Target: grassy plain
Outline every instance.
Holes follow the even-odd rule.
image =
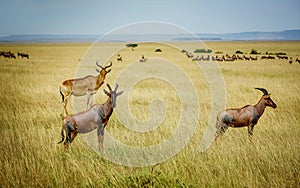
[[[236,129],[229,129],[218,143],[213,143],[211,147],[204,152],[197,151],[207,126],[211,109],[211,97],[210,88],[204,75],[191,60],[177,50],[164,45],[150,44],[142,45],[133,50],[125,48],[120,51],[124,61],[116,62],[116,54],[110,55],[113,62],[112,72],[107,76],[106,82],[113,84],[119,73],[132,62],[137,60],[142,54],[148,57],[153,56],[170,59],[189,75],[195,86],[201,111],[199,117],[196,130],[187,146],[174,157],[155,166],[145,167],[128,167],[116,164],[104,159],[92,150],[79,135],[66,152],[61,145],[56,144],[60,139],[62,105],[58,87],[61,81],[73,77],[82,58],[91,44],[85,43],[71,44],[0,44],[0,51],[26,52],[30,54],[30,59],[6,59],[0,56],[0,80],[1,84],[0,105],[1,138],[0,151],[0,187],[115,187],[279,187],[300,187],[300,128],[300,65],[294,61],[291,65],[285,60],[261,60],[249,62],[242,61],[218,63],[223,75],[226,88],[226,107],[241,107],[247,104],[255,104],[262,94],[253,87],[266,87],[279,108],[274,110],[268,107],[254,130],[254,146],[249,143],[246,128]],[[180,102],[175,90],[167,83],[153,79],[146,79],[137,84],[130,93],[129,105],[132,113],[137,119],[147,119],[151,115],[148,106],[152,99],[159,97],[165,102],[166,112],[164,121],[156,130],[146,133],[140,133],[128,130],[121,124],[113,113],[106,130],[123,143],[134,146],[147,146],[157,144],[168,138],[176,128],[180,111]],[[300,54],[300,42],[263,42],[206,42],[207,46],[214,51],[220,51],[231,54],[238,50],[249,53],[253,49],[263,52],[285,52],[294,59]],[[181,45],[190,50],[199,48],[197,42],[174,43],[175,46]],[[106,50],[98,53],[108,54],[120,43],[102,43]],[[96,96],[95,102],[105,102],[106,97],[100,88]],[[90,74],[96,74],[94,64],[91,64]],[[162,53],[155,53],[153,49],[162,48]],[[198,62],[205,66],[210,62]]]

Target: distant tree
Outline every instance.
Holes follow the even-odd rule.
[[[162,52],[162,50],[160,49],[156,49],[155,52]]]
[[[258,50],[252,49],[250,53],[251,54],[260,54],[256,51]]]
[[[131,48],[132,50],[133,51],[134,51],[134,47],[135,48],[139,45],[134,43],[128,43],[130,44],[126,44],[126,46]]]

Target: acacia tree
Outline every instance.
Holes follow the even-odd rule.
[[[131,47],[131,50],[134,51],[134,48],[138,46],[139,45],[134,43],[130,43],[125,45],[128,47]]]

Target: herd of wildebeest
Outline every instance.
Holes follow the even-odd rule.
[[[0,53],[0,57],[2,56],[6,58],[11,58],[16,59],[16,58],[15,54],[10,51],[1,51]],[[17,52],[17,56],[20,57],[29,59],[29,54],[20,52]]]
[[[213,55],[209,54],[205,55],[195,55],[191,52],[186,51],[188,50],[183,49],[181,52],[185,54],[187,57],[192,59],[192,61],[206,61],[231,62],[239,60],[249,61],[266,60],[275,60],[276,58],[280,60],[287,60],[291,65],[293,62],[293,58],[286,55],[282,55],[278,54],[274,55],[262,55],[261,54],[260,59],[258,55],[248,55],[250,56],[238,54],[228,55],[229,54],[223,55]],[[2,56],[6,58],[11,58],[16,59],[16,55],[10,51],[0,51],[0,57]],[[29,53],[17,52],[17,57],[25,58],[29,59]],[[118,53],[117,61],[121,61],[122,63],[123,59],[122,56]],[[138,61],[142,62],[146,62],[148,58],[145,58],[142,54],[142,58]],[[298,62],[300,65],[300,58],[296,57],[295,62]]]
[[[192,59],[192,61],[206,61],[231,62],[239,60],[250,61],[265,60],[275,60],[276,58],[280,60],[288,60],[288,61],[291,65],[293,62],[293,58],[286,55],[282,55],[278,54],[274,55],[260,55],[260,59],[258,55],[252,55],[246,56],[248,55],[239,54],[227,55],[229,54],[223,55],[213,55],[209,54],[205,55],[194,55],[193,53],[183,49],[181,52],[187,56],[187,57]],[[297,56],[295,60],[295,61],[299,63],[300,63],[300,58],[299,60]]]

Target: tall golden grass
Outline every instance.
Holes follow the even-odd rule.
[[[125,48],[120,52],[123,57],[124,62],[116,62],[116,53],[112,57],[113,64],[112,71],[107,77],[106,83],[114,84],[116,77],[129,63],[138,59],[142,53],[146,56],[159,56],[163,58],[170,59],[189,75],[195,84],[200,106],[199,119],[196,130],[187,146],[173,158],[154,166],[146,167],[128,167],[112,163],[91,150],[82,137],[78,136],[67,151],[61,145],[56,145],[60,138],[62,105],[58,87],[61,81],[74,77],[76,71],[80,61],[90,44],[82,43],[78,44],[0,44],[0,51],[9,50],[13,52],[22,51],[30,54],[30,59],[6,59],[0,56],[0,80],[1,84],[0,101],[1,140],[0,163],[0,187],[7,187],[133,187],[286,187],[300,187],[300,150],[299,146],[300,124],[300,64],[296,63],[290,64],[285,60],[267,60],[251,62],[224,62],[218,63],[223,74],[226,87],[226,107],[241,107],[247,104],[255,104],[262,94],[253,87],[263,87],[272,93],[271,97],[278,106],[275,110],[268,107],[254,129],[253,146],[249,142],[246,128],[236,129],[229,129],[221,139],[204,152],[199,152],[198,148],[208,124],[211,108],[211,95],[209,86],[202,72],[196,68],[196,64],[182,54],[160,46],[164,52],[157,54],[153,54],[158,44],[148,44],[143,47],[137,47],[134,52]],[[124,143],[133,146],[147,146],[156,144],[167,138],[174,131],[180,112],[180,102],[176,93],[167,83],[152,79],[146,79],[135,86],[130,93],[130,109],[135,117],[142,120],[150,117],[148,106],[153,98],[160,97],[165,102],[166,112],[165,121],[155,131],[148,133],[140,133],[127,130],[117,119],[114,113],[105,130]],[[263,52],[285,52],[294,58],[300,53],[299,48],[300,42],[207,42],[208,47],[213,50],[231,54],[238,50],[249,52],[253,49]],[[96,95],[95,102],[104,102],[106,98],[101,88]],[[192,49],[196,49],[198,44],[192,42],[182,44]],[[107,48],[107,54],[113,47],[114,43],[103,43]],[[167,50],[171,57],[163,57]]]

